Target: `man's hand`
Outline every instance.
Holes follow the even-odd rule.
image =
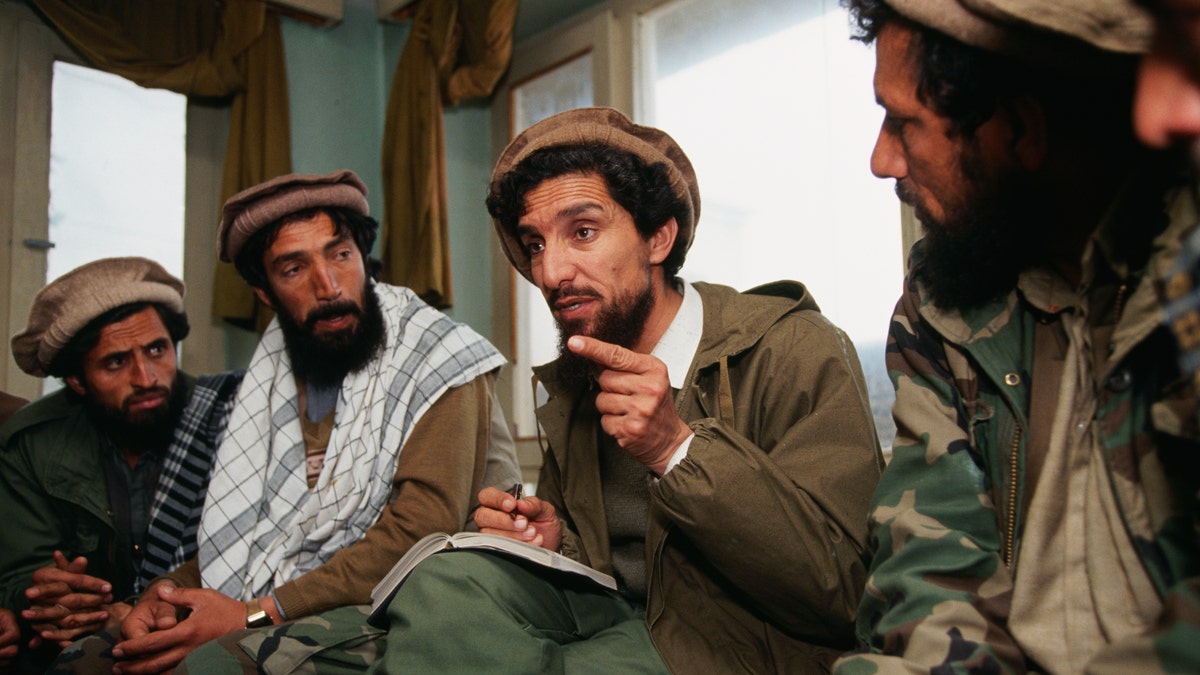
[[[162,599],[164,597],[170,597],[170,592],[177,587],[172,581],[159,581],[147,588],[132,609],[121,623],[121,637],[126,640],[144,636],[152,632],[172,628],[178,623],[178,607]]]
[[[556,551],[561,546],[561,527],[553,505],[535,497],[525,497],[518,500],[508,493],[493,487],[483,488],[478,497],[480,507],[474,512],[474,520],[481,532],[509,537]]]
[[[165,582],[156,585],[146,592],[122,625],[123,640],[113,647],[113,656],[117,661],[113,671],[117,673],[139,674],[158,673],[172,669],[192,651],[203,643],[244,627],[246,622],[246,605],[214,590],[203,589],[177,588],[172,584]],[[175,608],[187,608],[192,611],[186,619],[176,622],[174,616]],[[167,618],[168,609],[172,616]]]
[[[601,367],[598,383],[601,390],[596,399],[596,408],[602,414],[601,426],[631,456],[659,476],[663,475],[673,454],[691,434],[691,430],[677,413],[666,366],[657,358],[585,336],[572,336],[566,345],[572,352],[588,359]]]
[[[18,652],[18,643],[20,636],[20,631],[15,613],[8,609],[0,608],[0,669],[8,668]]]
[[[22,612],[22,617],[28,621],[37,634],[29,646],[36,647],[44,639],[64,647],[79,636],[104,628],[111,616],[112,588],[110,582],[85,574],[88,560],[81,556],[69,562],[60,551],[54,551],[52,564],[33,572],[32,586],[24,591],[32,606]]]

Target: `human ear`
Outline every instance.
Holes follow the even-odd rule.
[[[1033,171],[1042,167],[1047,153],[1047,128],[1045,111],[1041,102],[1030,96],[1024,94],[1006,106],[1010,120],[1010,127],[1012,131],[1011,150],[1021,167],[1028,171]]]
[[[649,239],[650,247],[649,261],[653,265],[661,264],[669,255],[672,249],[678,233],[678,224],[673,216],[653,233]]]
[[[74,376],[69,376],[64,378],[65,382],[70,389],[77,394],[82,396],[86,394],[86,389],[78,377]]]
[[[255,288],[254,289],[255,294],[259,301],[273,310],[276,309],[271,302],[267,293],[263,289]]]

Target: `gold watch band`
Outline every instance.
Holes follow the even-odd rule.
[[[260,601],[256,598],[246,603],[247,611],[246,628],[258,628],[273,625],[273,621],[271,617],[261,606]]]

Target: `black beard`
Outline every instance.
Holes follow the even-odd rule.
[[[964,175],[973,188],[965,206],[947,214],[943,222],[935,222],[900,183],[895,189],[901,200],[912,205],[925,233],[923,257],[913,275],[923,283],[933,303],[940,308],[962,311],[978,307],[1003,297],[1015,288],[1020,273],[1043,262],[1045,257],[1040,244],[1052,226],[1046,201],[1027,174],[1011,172],[993,179],[982,178],[970,161],[964,164]]]
[[[156,409],[131,413],[127,410],[128,400],[123,401],[120,408],[107,407],[84,394],[84,406],[90,418],[120,448],[137,454],[150,449],[165,449],[171,440],[174,430],[186,404],[186,388],[182,374],[177,371],[168,391],[167,404]],[[166,391],[168,387],[157,387]]]
[[[647,285],[641,292],[619,299],[609,306],[603,308],[596,314],[593,330],[584,333],[584,321],[558,322],[559,346],[558,373],[564,384],[572,388],[588,386],[598,370],[594,362],[569,350],[566,343],[571,336],[582,334],[608,343],[631,348],[641,336],[655,301],[651,286]],[[585,292],[578,292],[565,288],[561,293],[572,295],[595,295]]]
[[[381,352],[386,340],[386,329],[378,298],[371,284],[366,284],[363,292],[364,308],[348,300],[327,304],[310,312],[301,326],[287,311],[276,312],[285,338],[285,344],[296,376],[307,383],[320,387],[337,386],[347,374],[359,371]],[[319,337],[314,331],[316,323],[322,319],[351,313],[359,319],[354,327]],[[272,297],[275,307],[282,306]]]

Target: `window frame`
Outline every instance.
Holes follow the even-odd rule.
[[[0,255],[6,262],[0,276],[9,291],[0,294],[0,330],[8,337],[26,326],[29,308],[36,293],[45,285],[46,251],[25,246],[25,241],[48,239],[51,102],[54,61],[63,61],[82,66],[90,65],[26,6],[16,3],[0,3],[0,99],[13,101],[16,105],[0,106]],[[181,362],[192,372],[216,372],[226,368],[223,334],[210,317],[215,262],[216,221],[228,123],[228,109],[199,105],[190,100],[187,105],[184,213],[184,281],[188,290],[184,302],[191,326],[189,338],[182,343]],[[32,400],[41,394],[41,380],[23,373],[8,355],[0,361],[0,389]]]

